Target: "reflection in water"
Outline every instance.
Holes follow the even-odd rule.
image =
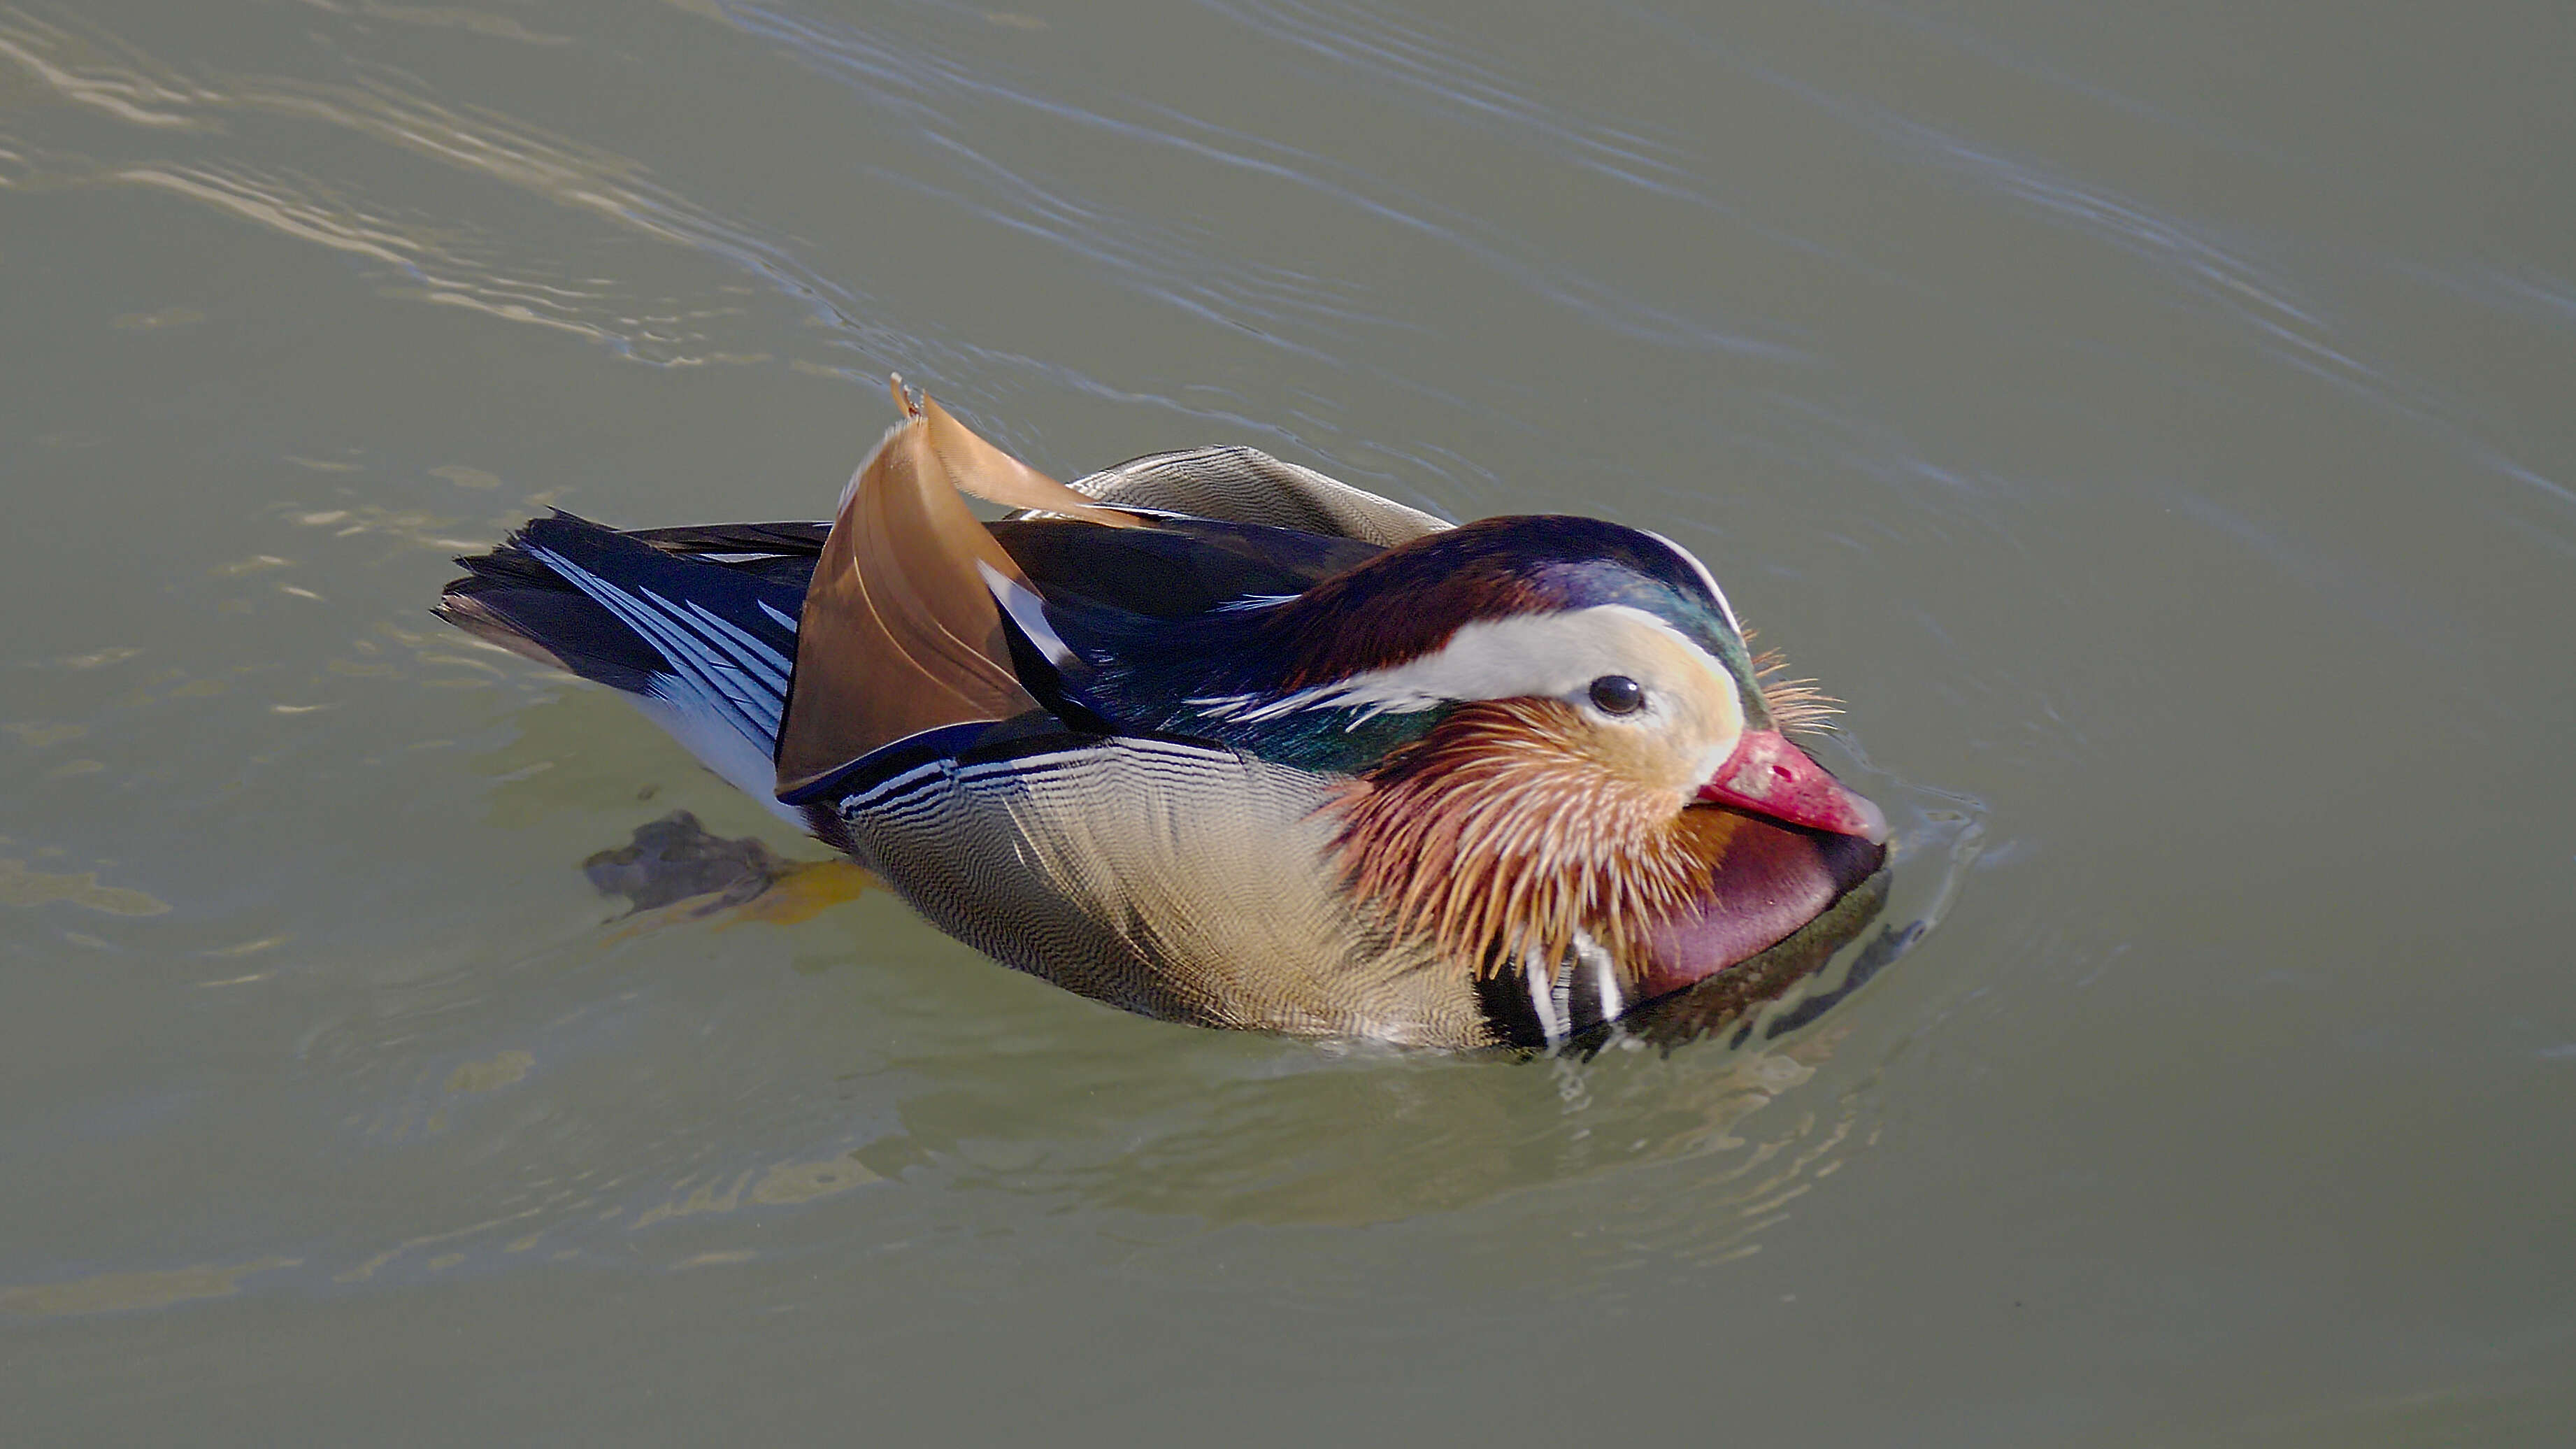
[[[630,902],[630,916],[658,916],[663,924],[721,915],[727,925],[757,920],[784,925],[799,922],[876,885],[869,873],[848,859],[794,860],[782,858],[755,837],[724,839],[707,832],[693,813],[680,810],[635,829],[630,845],[596,853],[582,863],[583,872],[602,895],[623,896]]]
[[[489,1060],[461,1063],[447,1079],[446,1088],[451,1093],[477,1093],[497,1091],[517,1084],[524,1080],[535,1062],[534,1055],[523,1050],[509,1050]]]
[[[808,860],[782,858],[754,837],[722,839],[706,831],[693,814],[683,810],[636,828],[631,845],[595,854],[583,862],[583,872],[602,895],[623,896],[630,902],[629,920],[619,934],[720,916],[720,927],[758,922],[793,925],[881,885],[869,872],[845,857]]]
[[[876,1180],[875,1175],[845,1153],[812,1160],[790,1161],[741,1170],[721,1182],[683,1180],[649,1187],[633,1196],[644,1205],[614,1204],[602,1208],[603,1196],[580,1194],[551,1198],[512,1213],[410,1238],[329,1276],[335,1284],[366,1283],[398,1265],[413,1264],[416,1273],[438,1273],[461,1266],[488,1270],[547,1247],[545,1258],[557,1261],[613,1251],[619,1245],[601,1235],[640,1232],[673,1220],[734,1213],[749,1209],[792,1207],[831,1197]],[[756,1249],[728,1249],[666,1264],[670,1267],[704,1266],[711,1261],[752,1261],[761,1255]]]
[[[573,36],[531,31],[512,18],[459,7],[419,6],[386,3],[382,0],[302,0],[316,9],[426,28],[465,30],[481,36],[534,45],[549,46],[571,44]]]
[[[1887,808],[1898,838],[1879,928],[1828,962],[1821,951],[1776,964],[1784,979],[1675,1028],[1528,1064],[1209,1031],[1136,1019],[1027,980],[920,930],[884,892],[823,892],[837,912],[778,911],[802,878],[836,869],[664,819],[640,828],[627,854],[759,865],[769,890],[731,900],[734,881],[610,920],[592,910],[500,954],[483,925],[470,952],[378,984],[364,1013],[327,1022],[306,1038],[300,1098],[338,1106],[336,1194],[410,1183],[430,1214],[471,1202],[461,1222],[420,1224],[397,1239],[316,1244],[258,1268],[280,1284],[398,1285],[546,1260],[705,1267],[766,1261],[796,1240],[768,1219],[866,1189],[909,1197],[934,1221],[1014,1203],[1095,1215],[1164,1242],[1244,1224],[1351,1225],[1503,1210],[1534,1195],[1579,1194],[1595,1231],[1547,1268],[1568,1286],[1656,1253],[1707,1264],[1750,1253],[1791,1202],[1873,1137],[1867,1063],[1818,1084],[1850,1030],[1827,1011],[1936,923],[1976,847],[1976,813],[1844,757],[1842,771]],[[654,806],[633,797],[660,759],[682,772],[658,794],[726,796],[597,691],[570,690],[516,712],[514,737],[482,757],[492,807],[522,819],[628,820]],[[17,1289],[24,1312],[103,1312],[230,1290],[195,1268]],[[797,1023],[706,1032],[768,991]],[[812,977],[777,971],[776,947],[816,956]],[[889,928],[909,931],[920,961],[882,950]],[[622,728],[646,742],[641,759],[602,748]],[[1652,1174],[1688,1173],[1686,1195],[1648,1188]],[[1328,1276],[1283,1287],[1324,1294],[1357,1288]],[[585,779],[568,766],[606,753],[617,764]],[[781,1155],[774,1144],[802,1133],[811,1146]]]
[[[12,63],[52,97],[147,132],[154,156],[137,152],[145,136],[102,138],[84,130],[58,146],[31,136],[0,133],[0,186],[24,190],[84,186],[136,186],[179,196],[278,233],[386,268],[394,295],[584,336],[642,362],[685,365],[766,360],[766,353],[726,351],[716,330],[741,307],[714,287],[692,295],[644,293],[619,279],[574,276],[557,257],[531,254],[466,222],[368,198],[363,190],[210,156],[191,161],[166,154],[178,135],[228,138],[236,124],[319,125],[543,200],[618,229],[716,256],[809,293],[817,286],[786,254],[651,183],[633,161],[484,111],[469,113],[420,96],[395,71],[374,71],[358,85],[236,73],[191,77],[92,27],[47,22],[22,12],[0,11],[0,64]],[[421,19],[450,12],[363,7],[380,18]],[[11,121],[37,125],[45,118],[21,110]],[[489,34],[506,20],[471,26]]]
[[[184,1302],[229,1296],[238,1291],[244,1278],[299,1266],[302,1259],[273,1256],[231,1266],[206,1265],[170,1270],[108,1273],[65,1281],[0,1287],[0,1313],[35,1317],[124,1312],[163,1308]]]
[[[1220,1226],[1240,1223],[1352,1225],[1462,1212],[1541,1187],[1616,1200],[1621,1176],[1715,1158],[1695,1181],[1749,1184],[1747,1199],[1772,1199],[1783,1185],[1781,1170],[1803,1173],[1846,1140],[1855,1099],[1752,1133],[1747,1119],[1810,1079],[1836,1043],[1828,1030],[1776,1050],[1675,1062],[1647,1053],[1613,1053],[1589,1064],[1559,1059],[1519,1068],[1491,1062],[1423,1062],[1358,1051],[1351,1060],[1269,1058],[1255,1072],[1220,1074],[1188,1091],[1123,1074],[1093,1072],[1095,1103],[1020,1103],[1016,1121],[994,1112],[1011,1087],[914,1062],[901,1063],[942,1085],[908,1094],[897,1107],[905,1130],[861,1149],[861,1160],[914,1186],[969,1193],[992,1191]],[[1731,1238],[1741,1226],[1729,1195],[1694,1194],[1694,1231]]]
[[[639,1231],[666,1220],[705,1213],[729,1213],[746,1206],[779,1206],[799,1204],[840,1193],[875,1180],[877,1176],[847,1155],[806,1162],[782,1163],[760,1171],[756,1178],[747,1171],[720,1188],[711,1184],[693,1188],[685,1197],[648,1208],[633,1220],[631,1230]]]
[[[1542,255],[1488,219],[1438,205],[1419,191],[1334,158],[1207,122],[1166,104],[1062,74],[1013,73],[963,61],[938,32],[902,34],[894,26],[800,16],[772,6],[738,5],[724,11],[731,24],[792,47],[801,59],[848,85],[868,104],[896,112],[903,127],[988,184],[943,194],[973,220],[1067,248],[1147,297],[1235,327],[1252,317],[1274,324],[1258,332],[1264,344],[1349,371],[1375,384],[1443,398],[1420,377],[1373,368],[1360,352],[1319,354],[1274,325],[1294,317],[1303,336],[1346,341],[1354,331],[1387,324],[1332,281],[1285,267],[1263,268],[1203,249],[1196,238],[1096,198],[1066,199],[965,144],[965,115],[986,110],[1028,114],[1040,124],[1073,129],[1155,161],[1203,168],[1220,182],[1309,196],[1315,204],[1391,225],[1638,342],[1697,351],[1788,359],[1798,354],[1785,339],[1753,336],[1654,304],[1574,258]],[[1590,166],[1604,145],[1540,114],[1536,129]],[[919,178],[881,170],[875,179],[927,190]]]
[[[0,905],[31,907],[62,902],[113,915],[126,916],[148,916],[166,913],[171,906],[142,891],[99,884],[95,872],[55,874],[31,870],[23,860],[0,859]]]
[[[1740,1130],[1755,1112],[1809,1080],[1843,1038],[1828,1011],[1912,948],[1945,914],[1982,839],[1982,812],[1970,803],[1910,785],[1846,756],[1838,772],[1887,809],[1896,832],[1895,865],[1796,951],[1765,959],[1773,978],[1743,995],[1686,993],[1670,1019],[1574,1054],[1520,1066],[1351,1044],[1323,1047],[1155,1025],[1159,1053],[1146,1061],[1093,1055],[1080,1045],[983,1040],[971,1020],[935,1059],[887,1045],[889,1064],[920,1083],[894,1103],[903,1128],[860,1149],[862,1161],[909,1184],[1034,1195],[1097,1207],[1180,1216],[1206,1223],[1367,1223],[1464,1210],[1543,1185],[1618,1199],[1599,1178],[1716,1157],[1753,1215],[1764,1218],[1851,1141],[1860,1100],[1846,1092],[1758,1135]],[[1673,1229],[1734,1242],[1745,1216],[1694,1193],[1692,1215]],[[1888,924],[1836,955],[1876,914]]]

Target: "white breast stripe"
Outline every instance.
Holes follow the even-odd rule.
[[[950,768],[951,761],[934,760],[883,780],[858,795],[849,797],[840,802],[839,808],[844,815],[851,815],[872,809],[891,796],[904,792],[929,777]]]
[[[960,778],[976,778],[993,774],[1017,774],[1077,767],[1098,761],[1106,747],[1098,744],[1086,744],[1074,748],[1014,756],[960,767]],[[1177,744],[1165,741],[1120,737],[1118,747],[1132,756],[1156,763],[1173,762],[1186,765],[1234,759],[1232,750]]]
[[[1225,749],[1119,736],[1114,743],[1089,743],[1069,748],[1012,756],[960,766],[952,760],[937,760],[908,769],[840,802],[839,809],[846,816],[903,811],[910,804],[905,797],[951,779],[964,785],[998,778],[1035,776],[1094,767],[1118,757],[1150,769],[1160,767],[1188,775],[1212,762],[1232,763],[1240,757]]]
[[[1592,971],[1602,1021],[1614,1021],[1624,1010],[1624,997],[1618,985],[1616,964],[1603,946],[1587,932],[1578,928],[1573,939],[1574,950],[1578,959]]]
[[[1569,1036],[1567,1014],[1559,997],[1561,986],[1552,980],[1538,952],[1533,949],[1523,954],[1524,977],[1531,1003],[1547,1045],[1551,1048],[1561,1045]]]

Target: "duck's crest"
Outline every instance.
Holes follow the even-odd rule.
[[[1405,664],[1441,649],[1465,624],[1603,605],[1628,605],[1662,618],[1743,677],[1751,673],[1743,636],[1730,607],[1698,560],[1660,536],[1606,521],[1576,516],[1544,515],[1487,518],[1411,542],[1323,582],[1296,599],[1255,615],[1275,665],[1278,693],[1313,689]]]

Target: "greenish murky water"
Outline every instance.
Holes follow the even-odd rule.
[[[1070,1443],[1491,1440],[2050,1445],[2547,1445],[2576,1435],[2576,765],[2576,18],[2563,6],[1530,5],[1213,3],[994,10],[926,1],[86,0],[0,7],[0,460],[11,542],[0,602],[0,1388],[14,1443],[1043,1438]],[[743,908],[622,915],[580,867],[676,808],[802,861],[821,857],[610,696],[477,646],[424,614],[454,555],[552,503],[628,526],[821,514],[885,423],[893,367],[1060,477],[1164,447],[1240,441],[1448,515],[1585,510],[1666,531],[1709,560],[1751,621],[1851,707],[1841,756],[1907,831],[1890,920],[1932,923],[1913,950],[1811,1024],[1764,1042],[1514,1066],[1201,1032],[1126,1017],[986,963],[847,878],[813,873]]]

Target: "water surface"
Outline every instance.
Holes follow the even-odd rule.
[[[1075,1443],[1721,1436],[1795,1443],[2308,1445],[2565,1442],[2576,1344],[2576,982],[2576,649],[2576,26],[2563,6],[1838,4],[1742,13],[1675,4],[1089,6],[606,0],[92,0],[0,7],[0,467],[12,524],[0,682],[0,1394],[29,1442],[1043,1435]],[[1896,917],[1938,921],[1908,955],[1810,1025],[1766,1041],[1513,1066],[1207,1033],[1129,1018],[982,962],[874,891],[817,910],[619,917],[578,865],[671,809],[816,857],[609,695],[477,647],[424,615],[448,562],[549,504],[628,525],[819,515],[884,423],[891,368],[1060,477],[1166,447],[1245,442],[1449,516],[1578,509],[1666,531],[1708,559],[1763,638],[1852,704],[1842,753],[1910,828]]]

